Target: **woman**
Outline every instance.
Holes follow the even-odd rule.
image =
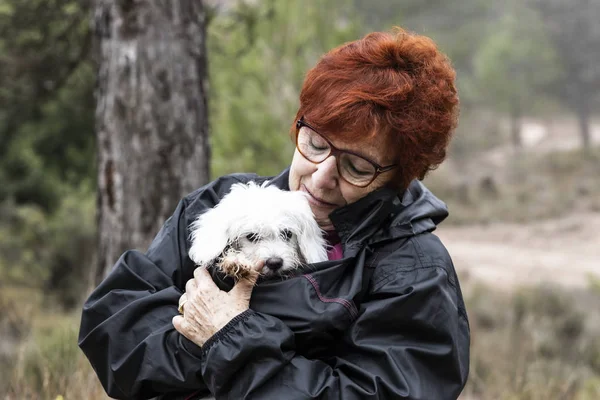
[[[91,362],[109,395],[118,398],[199,398],[206,395],[231,399],[457,399],[467,379],[469,362],[469,326],[456,273],[444,245],[431,233],[447,215],[446,207],[419,182],[427,172],[443,161],[449,140],[457,122],[458,103],[452,66],[430,39],[398,29],[390,33],[374,33],[328,52],[307,75],[300,96],[300,107],[290,129],[297,146],[290,168],[272,179],[243,173],[222,177],[185,197],[144,254],[133,251],[124,253],[109,276],[94,291],[84,306],[79,344]],[[314,215],[333,246],[328,261],[314,265],[285,280],[256,282],[256,275],[233,285],[194,267],[187,254],[189,249],[188,227],[198,214],[217,203],[235,182],[267,181],[283,189],[307,192]],[[183,316],[177,313],[179,302]]]

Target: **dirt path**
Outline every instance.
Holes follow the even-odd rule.
[[[600,280],[600,213],[585,213],[537,223],[524,225],[499,223],[482,226],[473,226],[457,227],[441,225],[435,233],[443,240],[451,255],[463,285],[476,281],[481,281],[502,289],[509,289],[519,285],[529,285],[547,281],[577,287],[589,286],[591,275]]]

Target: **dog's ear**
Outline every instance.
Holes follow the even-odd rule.
[[[302,216],[300,224],[300,229],[297,233],[298,241],[298,245],[302,256],[307,263],[316,263],[328,260],[327,253],[327,243],[324,237],[323,232],[317,223],[311,210],[304,193],[298,192],[292,192],[296,198],[297,203],[295,205],[296,213]]]
[[[322,235],[322,232],[316,223],[308,226],[298,235],[298,239],[300,251],[304,259],[308,263],[315,263],[325,261],[328,259],[327,255],[326,242]]]
[[[251,186],[241,183],[236,183],[230,188],[230,192],[222,198],[220,202],[213,208],[200,215],[190,226],[191,244],[189,255],[190,259],[200,266],[207,267],[230,245],[232,241],[237,239],[241,222],[245,214],[245,192]]]
[[[229,244],[228,229],[228,223],[227,225],[228,216],[224,214],[226,208],[217,206],[200,215],[190,226],[191,244],[189,255],[190,259],[200,266],[207,267],[220,255]]]

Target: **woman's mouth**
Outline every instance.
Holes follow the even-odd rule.
[[[326,201],[315,196],[307,189],[305,185],[302,185],[302,191],[308,194],[308,198],[309,202],[310,203],[316,206],[326,208],[336,207],[337,205]]]

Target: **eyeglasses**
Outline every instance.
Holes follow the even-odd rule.
[[[352,152],[336,148],[329,140],[319,133],[301,117],[296,123],[296,146],[301,155],[306,159],[312,163],[319,164],[332,155],[336,157],[336,162],[339,175],[346,181],[351,184],[358,187],[365,187],[372,183],[377,177],[381,173],[391,170],[397,166],[397,164],[382,167],[376,163],[364,157]]]

